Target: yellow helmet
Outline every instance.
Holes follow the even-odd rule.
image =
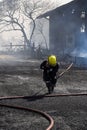
[[[48,57],[48,61],[49,65],[54,66],[55,66],[57,62],[56,57],[55,55],[52,55]]]

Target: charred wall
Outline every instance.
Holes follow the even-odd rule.
[[[57,54],[60,55],[62,54],[63,55],[67,53],[73,52],[76,49],[81,50],[82,48],[87,50],[87,42],[86,44],[87,38],[86,39],[87,35],[87,1],[85,0],[76,0],[68,4],[63,6],[56,9],[52,12],[51,11],[50,20],[50,48],[52,52]]]

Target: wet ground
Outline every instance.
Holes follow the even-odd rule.
[[[42,95],[47,93],[47,89],[42,79],[42,73],[40,69],[39,68],[41,61],[36,60],[32,60],[26,59],[28,60],[23,60],[18,58],[9,56],[4,56],[4,55],[0,57],[0,97],[5,96],[23,96],[38,95]],[[48,113],[55,120],[55,124],[54,125],[53,130],[87,130],[87,96],[72,96],[68,97],[55,97],[45,98],[31,99],[33,100],[27,99],[15,99],[1,100],[0,103],[28,107],[41,110]],[[26,111],[2,107],[0,107],[0,130],[45,130],[48,125],[49,125],[48,121],[39,115],[29,112]],[[81,93],[87,93],[87,70],[81,70],[72,68],[69,72],[66,72],[59,80],[58,78],[57,84],[54,90],[54,94],[60,94]],[[60,66],[59,74],[60,73],[64,70]]]

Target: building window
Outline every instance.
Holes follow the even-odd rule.
[[[85,11],[82,11],[81,13],[81,17],[82,19],[85,18]]]
[[[83,22],[82,25],[80,29],[80,32],[84,33],[85,31],[85,24]]]

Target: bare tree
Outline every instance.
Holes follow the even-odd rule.
[[[50,6],[49,2],[45,2],[40,0],[25,0],[23,3],[24,10],[23,11],[24,15],[29,19],[31,20],[32,24],[32,29],[30,37],[30,44],[32,41],[32,37],[33,37],[36,26],[36,23],[35,23],[37,16],[41,14],[49,8],[50,8]]]
[[[29,40],[26,34],[25,25],[25,19],[21,12],[21,9],[18,2],[20,1],[16,0],[7,0],[9,1],[4,0],[2,4],[3,4],[3,8],[2,13],[3,14],[0,18],[0,29],[1,31],[0,32],[10,31],[14,31],[12,30],[16,31],[20,31],[22,33],[25,40],[28,46],[29,46]]]
[[[0,13],[0,32],[9,31],[19,31],[21,32],[28,47],[32,46],[31,45],[32,37],[33,36],[36,25],[35,21],[37,16],[41,14],[42,14],[42,12],[46,11],[46,9],[50,8],[50,4],[45,2],[43,2],[40,0],[3,0],[2,4],[3,6],[1,7],[3,7],[1,12]],[[29,38],[29,32],[27,36],[28,29],[28,25],[30,25],[30,24],[31,20],[33,24],[32,30]],[[27,24],[27,28],[26,26]]]

